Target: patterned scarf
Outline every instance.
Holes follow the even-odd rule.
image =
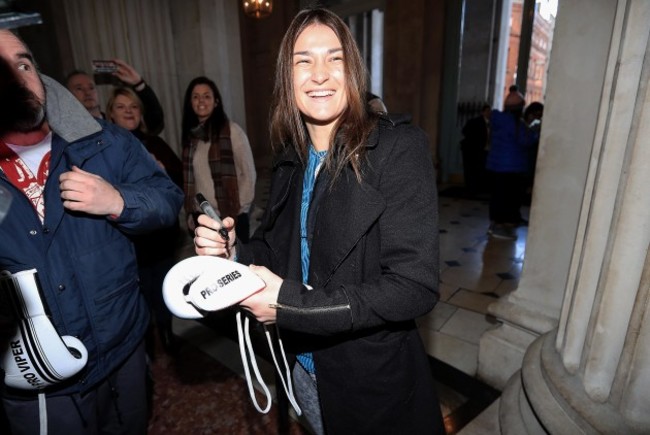
[[[230,126],[228,121],[217,135],[210,133],[211,144],[208,156],[210,170],[217,202],[222,217],[228,217],[236,218],[239,213],[240,207],[237,178],[230,133]],[[182,151],[185,198],[185,210],[187,214],[200,212],[194,200],[196,192],[195,186],[194,169],[192,164],[194,151],[199,138],[192,136],[190,144],[185,144]]]

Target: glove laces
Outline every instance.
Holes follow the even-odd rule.
[[[261,413],[265,414],[269,412],[272,402],[272,398],[269,389],[261,375],[258,367],[249,332],[250,319],[245,315],[242,327],[242,311],[237,311],[236,316],[238,339],[241,359],[244,370],[250,397],[256,409]],[[271,333],[268,326],[264,324],[264,331],[267,342],[276,370],[288,399],[297,415],[300,416],[302,412],[295,398],[291,379],[291,375],[282,340],[276,324],[274,327],[277,335],[278,345],[284,366],[284,370],[281,369],[276,356]],[[255,378],[261,387],[266,398],[266,406],[262,408],[256,398],[250,371],[251,366],[255,376]]]

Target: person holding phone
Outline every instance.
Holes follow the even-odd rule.
[[[222,221],[230,233],[227,242],[218,232],[222,225],[205,215],[199,215],[194,241],[196,254],[223,256],[248,265],[266,283],[266,287],[239,304],[263,324],[277,324],[285,347],[295,355],[292,377],[297,400],[314,434],[374,433],[444,434],[441,412],[428,359],[415,320],[431,310],[438,300],[438,224],[436,181],[429,142],[424,132],[394,115],[378,114],[366,105],[367,73],[360,53],[347,25],[333,12],[318,8],[301,11],[293,20],[282,41],[278,55],[271,113],[271,139],[275,154],[269,200],[260,226],[247,245],[236,244],[236,233],[231,216]]]
[[[156,136],[164,129],[164,113],[161,105],[154,91],[131,65],[120,59],[113,59],[101,62],[102,74],[109,74],[133,89],[143,103],[144,111],[144,119],[149,133]],[[67,75],[64,84],[68,89],[84,106],[95,118],[106,119],[106,114],[102,112],[97,91],[97,85],[93,77],[84,71],[79,69],[71,72]],[[111,63],[115,68],[110,68]]]
[[[229,216],[236,218],[237,232],[242,242],[247,243],[249,238],[250,216],[255,192],[256,172],[251,148],[246,134],[238,124],[228,119],[220,93],[214,81],[206,77],[197,77],[190,82],[185,93],[182,122],[182,157],[184,172],[185,207],[189,232],[194,230],[196,217],[201,210],[195,200],[195,195],[200,192],[214,208],[220,216]]]

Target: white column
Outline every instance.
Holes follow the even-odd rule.
[[[604,80],[600,84],[597,125],[593,131],[592,150],[579,213],[558,327],[537,339],[526,353],[521,372],[514,375],[503,393],[499,411],[502,433],[537,433],[541,431],[556,434],[591,433],[650,433],[650,256],[650,173],[647,169],[650,156],[650,2],[643,0],[621,0],[617,2],[590,2],[592,7],[616,7],[607,28],[610,34]],[[574,32],[581,33],[579,19],[586,12],[573,2],[562,2],[558,18],[565,12],[573,25]],[[583,57],[577,56],[561,66],[568,70],[583,61]],[[567,89],[565,79],[557,77],[548,87]],[[582,95],[574,96],[580,104]],[[554,44],[561,43],[559,34]],[[571,135],[570,129],[560,134]]]
[[[595,132],[599,123],[603,86],[606,78],[613,24],[616,18],[616,3],[608,0],[574,0],[560,2],[549,63],[548,79],[542,133],[538,156],[525,259],[518,289],[489,307],[489,312],[502,322],[501,326],[484,334],[480,341],[478,374],[484,381],[501,390],[508,380],[521,366],[526,349],[538,336],[551,330],[557,325],[567,283],[584,197],[589,198],[587,182],[594,144]]]

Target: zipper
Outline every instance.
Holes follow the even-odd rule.
[[[311,314],[318,313],[325,313],[334,311],[347,310],[351,310],[350,304],[344,304],[336,305],[325,307],[318,307],[304,308],[296,307],[277,303],[275,304],[269,304],[269,308],[274,308],[280,310],[284,310],[299,313],[307,313]]]

